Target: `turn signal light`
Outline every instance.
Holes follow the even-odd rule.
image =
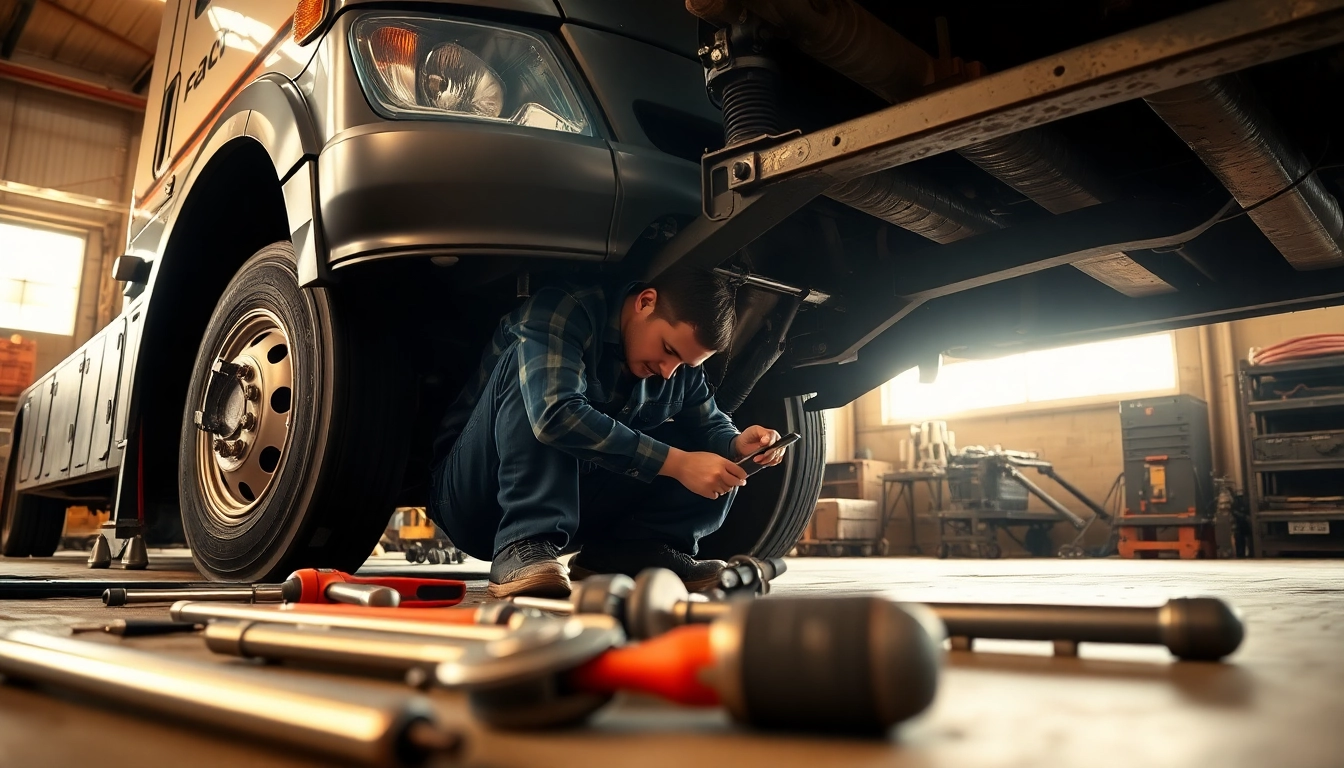
[[[299,0],[296,6],[292,29],[292,39],[301,46],[311,40],[322,26],[327,17],[330,6],[329,0]]]

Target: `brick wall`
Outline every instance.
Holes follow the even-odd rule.
[[[948,420],[949,429],[954,431],[958,448],[973,445],[1000,445],[1005,448],[1036,451],[1055,466],[1058,473],[1100,504],[1122,467],[1118,402],[1092,406],[1019,414]],[[880,393],[874,390],[856,402],[858,430],[856,437],[857,451],[871,450],[875,459],[899,462],[901,439],[908,434],[905,428],[880,425]],[[924,553],[932,553],[937,541],[936,525],[929,513],[928,493],[921,485],[916,492],[917,540]],[[1086,520],[1091,512],[1050,479],[1029,471],[1028,476],[1049,494]],[[896,513],[886,533],[893,553],[907,553],[910,539],[908,518],[903,508]],[[1069,524],[1056,525],[1055,540],[1063,544],[1075,535]],[[1097,546],[1105,537],[1104,527],[1097,526],[1085,541],[1088,546]],[[1009,541],[1003,541],[1005,554],[1021,554],[1021,550]],[[1029,509],[1049,511],[1040,501],[1032,497]]]

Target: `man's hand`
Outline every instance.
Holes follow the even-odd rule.
[[[758,425],[754,425],[749,427],[733,440],[732,446],[738,460],[765,446],[772,445],[780,439],[780,435],[777,431]],[[755,463],[765,466],[773,466],[778,464],[782,461],[787,447],[766,452],[753,459]]]
[[[710,452],[688,452],[672,447],[659,474],[676,479],[691,491],[706,498],[715,499],[734,488],[746,485],[746,472],[732,461]]]

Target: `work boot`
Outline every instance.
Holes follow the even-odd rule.
[[[522,540],[506,546],[493,560],[487,594],[492,598],[506,598],[518,595],[536,597],[564,598],[569,596],[571,586],[565,566],[558,561],[559,548],[545,540]]]
[[[634,578],[642,570],[656,567],[671,570],[681,578],[688,591],[695,592],[717,587],[720,572],[728,565],[722,560],[698,560],[663,543],[649,542],[602,542],[584,546],[570,562],[570,577],[576,581],[595,574],[621,573]]]

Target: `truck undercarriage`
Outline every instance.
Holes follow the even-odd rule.
[[[427,2],[390,3],[346,0],[311,33],[321,51],[283,71],[249,70],[190,135],[179,187],[157,170],[140,237],[126,257],[129,309],[98,339],[107,352],[97,402],[78,395],[93,343],[29,391],[7,477],[3,552],[38,555],[55,546],[52,518],[74,498],[115,506],[107,536],[123,540],[180,516],[203,572],[214,578],[257,580],[303,564],[348,567],[366,556],[392,505],[424,505],[433,426],[469,374],[499,315],[554,276],[645,277],[682,264],[718,269],[740,286],[733,346],[708,363],[719,406],[743,424],[762,423],[806,437],[782,468],[755,479],[705,553],[781,555],[797,540],[819,491],[824,454],[820,410],[846,404],[911,366],[934,375],[943,355],[974,357],[1337,303],[1344,294],[1341,113],[1344,109],[1344,0],[1099,0],[1035,3],[730,0],[614,4],[592,0],[501,0],[466,9]],[[453,25],[457,13],[516,37],[525,29],[577,83],[582,74],[603,130],[580,135],[448,119],[397,119],[371,109],[351,62],[357,20]],[[75,427],[111,387],[99,458],[82,468],[47,460],[47,437]],[[284,345],[256,388],[235,359],[263,341]],[[274,288],[295,314],[253,312],[257,296]],[[257,61],[289,38],[280,28]],[[272,421],[245,410],[270,403]],[[76,387],[55,397],[62,376]]]
[[[1344,293],[1339,186],[1337,93],[1344,68],[1342,11],[1332,3],[1234,2],[1215,4],[1020,63],[1023,49],[1037,55],[1061,20],[1086,21],[1068,29],[1121,25],[1181,9],[1143,2],[1060,4],[1021,15],[1002,34],[1017,43],[990,46],[998,73],[949,54],[948,27],[984,43],[986,19],[1006,20],[1011,11],[963,3],[941,4],[962,26],[938,19],[940,57],[930,56],[883,23],[901,14],[883,4],[836,2],[690,0],[688,6],[721,26],[700,50],[712,86],[720,79],[730,144],[703,159],[704,214],[680,230],[651,261],[653,273],[677,264],[724,265],[796,288],[772,288],[802,300],[782,357],[762,385],[779,394],[817,393],[809,409],[841,406],[912,365],[936,365],[940,352],[969,357],[1333,303]],[[845,91],[844,105],[880,99],[893,105],[834,124],[817,126],[820,107],[803,114],[798,104],[826,103],[824,91]],[[1056,12],[1055,25],[1013,38]],[[958,49],[970,58],[980,53],[968,42]]]

